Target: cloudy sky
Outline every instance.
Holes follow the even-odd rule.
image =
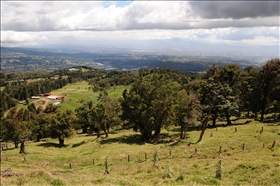
[[[1,1],[1,46],[32,46],[55,45],[80,45],[93,46],[97,43],[103,42],[110,43],[141,41],[181,39],[185,41],[196,42],[204,42],[216,44],[226,44],[234,46],[245,45],[279,47],[279,12],[280,10],[278,1],[237,1],[233,2],[227,1],[161,1],[85,1],[82,0],[78,1],[61,1],[57,2],[51,1]]]

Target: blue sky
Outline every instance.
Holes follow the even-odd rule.
[[[279,49],[279,1],[159,1],[29,1],[1,1],[1,46],[26,46],[63,45],[76,45],[95,46],[95,43],[107,42],[109,47],[111,43],[126,43],[136,41],[146,42],[148,43],[155,40],[161,40],[172,41],[173,37],[184,41],[214,44],[212,45],[243,46],[273,47]]]
[[[123,7],[128,6],[134,1],[128,0],[124,1],[102,1],[102,4],[104,8],[108,8],[110,6],[114,4],[116,7]]]

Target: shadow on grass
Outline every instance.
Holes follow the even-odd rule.
[[[46,143],[41,143],[36,146],[47,147],[52,147],[61,148],[69,146],[67,145],[61,146],[57,143],[51,142],[44,142]]]
[[[131,135],[127,135],[119,137],[113,138],[104,138],[98,143],[103,144],[120,143],[133,144],[141,145],[145,144],[141,139],[141,135],[139,134],[135,134]]]
[[[19,148],[12,147],[8,148],[2,149],[2,151],[8,151],[16,149],[21,149]]]
[[[83,141],[79,143],[77,143],[72,145],[72,148],[75,148],[80,146],[86,143],[87,142]]]

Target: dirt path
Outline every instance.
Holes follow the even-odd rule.
[[[45,101],[44,105],[42,105],[42,109],[45,110],[47,105],[48,105],[48,104],[50,100],[44,97],[45,98],[41,98],[39,99]]]

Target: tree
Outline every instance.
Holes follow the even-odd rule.
[[[258,113],[260,109],[259,98],[261,97],[261,93],[259,85],[259,79],[260,73],[258,69],[251,67],[246,67],[244,71],[245,71],[244,75],[242,78],[239,89],[240,91],[239,97],[241,110],[246,111],[247,111],[247,117],[251,116],[250,115],[250,111],[252,111],[254,114],[255,118],[257,118],[257,111]]]
[[[68,110],[63,112],[58,112],[53,118],[51,121],[51,124],[49,129],[50,133],[50,136],[53,138],[58,138],[60,147],[64,146],[64,142],[65,138],[68,138],[74,135],[75,132],[72,126],[72,122],[73,123],[75,119],[73,115],[72,111]]]
[[[93,102],[89,102],[89,103],[85,104],[80,107],[79,107],[76,109],[75,110],[78,123],[82,126],[82,133],[86,133],[88,132],[88,128],[90,125],[90,116],[89,114],[93,106],[90,103],[91,103]]]
[[[272,59],[262,66],[260,70],[260,76],[259,83],[261,94],[260,102],[261,116],[261,121],[263,121],[265,112],[266,110],[273,101],[274,100],[280,101],[280,95],[279,97],[280,87],[280,59]]]
[[[32,135],[36,140],[38,142],[43,138],[49,137],[48,136],[48,128],[50,124],[51,120],[51,116],[48,116],[50,115],[45,113],[41,113],[37,115],[36,120],[33,121],[31,131],[32,129]]]
[[[212,117],[213,115],[213,125],[215,125],[215,122],[217,117],[221,112],[226,117],[227,123],[227,124],[231,124],[231,122],[230,117],[234,115],[238,117],[239,111],[239,104],[239,100],[236,98],[239,98],[240,92],[240,86],[241,80],[244,74],[240,68],[240,66],[236,64],[229,64],[221,67],[217,67],[215,63],[213,63],[211,68],[207,69],[206,70],[206,76],[208,80],[210,79],[215,83],[219,84],[223,87],[223,91],[219,91],[224,95],[219,97],[224,98],[224,101],[227,100],[227,104],[226,102],[222,103],[223,104],[218,107],[214,107]]]
[[[169,79],[163,74],[158,74],[154,73],[141,78],[133,84],[131,89],[123,91],[123,96],[120,100],[122,108],[122,114],[121,116],[122,120],[127,121],[134,125],[134,130],[136,131],[139,129],[142,135],[142,140],[147,142],[151,140],[158,141],[160,132],[163,127],[167,127],[169,125],[172,118],[171,116],[174,114],[174,104],[176,100],[176,93],[175,88],[173,82]],[[154,134],[151,133],[154,132]]]
[[[186,133],[189,125],[194,124],[198,116],[198,111],[199,101],[194,94],[192,94],[188,95],[186,91],[183,89],[178,93],[177,100],[178,98],[178,102],[176,105],[176,123],[180,126],[181,126],[180,134],[180,138],[183,139],[186,137]]]
[[[99,97],[100,103],[99,103],[94,107],[88,111],[88,117],[90,132],[92,133],[94,130],[97,134],[97,137],[100,137],[100,133],[101,129],[105,134],[107,138],[111,129],[119,125],[120,125],[121,121],[119,117],[121,110],[120,103],[115,99],[110,98],[107,93],[104,93],[99,95]]]
[[[3,125],[5,129],[6,133],[5,136],[5,140],[11,140],[15,143],[15,148],[18,148],[18,144],[21,143],[20,149],[20,153],[26,153],[25,146],[25,141],[29,139],[31,135],[31,121],[35,119],[35,116],[27,110],[25,109],[21,109],[17,111],[16,108],[12,108],[5,119],[3,121]]]
[[[100,98],[101,103],[96,106],[97,111],[102,119],[100,121],[100,129],[104,131],[107,138],[110,130],[111,129],[119,125],[120,125],[121,121],[119,117],[121,113],[121,107],[119,102],[117,99],[113,99],[108,96],[108,94],[102,94]]]
[[[201,133],[198,142],[201,141],[205,131],[207,128],[209,120],[212,119],[213,127],[216,127],[216,120],[219,118],[227,118],[227,125],[231,124],[230,116],[238,114],[238,107],[235,96],[234,97],[233,91],[228,84],[222,84],[219,82],[215,82],[213,78],[209,78],[205,80],[196,80],[195,83],[191,83],[188,88],[193,91],[197,94],[200,102],[201,118]]]

